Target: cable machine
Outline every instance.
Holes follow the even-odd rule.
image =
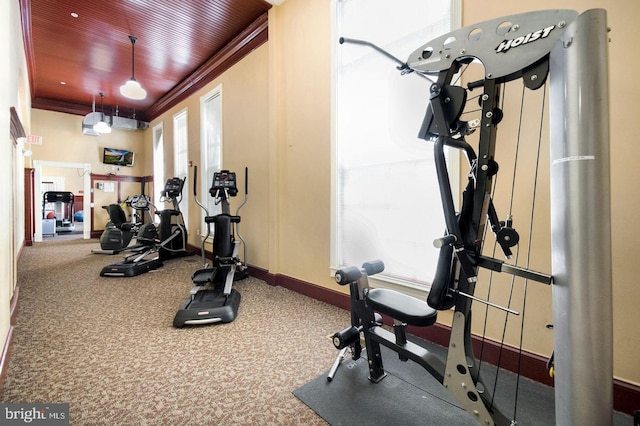
[[[371,381],[377,383],[385,377],[380,345],[397,352],[401,360],[417,362],[444,386],[460,405],[481,424],[511,425],[516,423],[516,407],[510,415],[499,408],[485,381],[472,344],[472,308],[486,319],[489,309],[496,309],[508,316],[521,316],[523,326],[528,282],[552,285],[554,332],[554,352],[549,364],[555,372],[556,423],[560,425],[603,425],[612,423],[613,403],[611,258],[607,42],[606,11],[596,8],[580,15],[570,10],[548,10],[508,16],[455,30],[420,47],[404,63],[368,42],[344,38],[339,41],[371,46],[397,62],[402,73],[415,73],[432,81],[429,91],[430,101],[418,137],[433,144],[436,169],[446,226],[445,234],[433,242],[440,250],[436,273],[426,302],[386,288],[369,288],[368,277],[385,270],[381,260],[341,269],[336,274],[337,283],[350,286],[351,326],[334,335],[334,345],[341,351],[327,379],[331,380],[348,349],[356,360],[362,355],[361,333],[364,338]],[[535,271],[530,266],[531,240],[534,234],[532,211],[529,226],[518,226],[512,215],[520,148],[520,126],[516,142],[511,188],[503,202],[498,180],[500,155],[509,141],[498,138],[498,127],[505,115],[504,102],[506,83],[521,81],[523,91],[541,91],[544,106],[547,87],[550,98],[551,275]],[[446,360],[437,359],[424,348],[406,340],[405,326],[427,327],[435,323],[438,312],[453,309],[451,335]],[[444,149],[457,149],[465,155],[468,163],[468,179],[459,207],[455,205]],[[481,62],[484,77],[463,87],[457,81],[470,64]],[[537,154],[527,160],[535,163],[530,210],[535,206],[542,137],[538,139]],[[512,307],[515,278],[522,282],[523,301],[520,313]],[[492,290],[491,283],[495,274],[513,276],[511,287]],[[468,96],[473,90],[482,92],[475,99],[480,109],[470,110]],[[393,318],[393,333],[382,328],[382,316]],[[476,294],[477,286],[489,275],[486,295]],[[508,297],[507,303],[490,301],[492,293]],[[478,136],[477,148],[466,140],[473,132]],[[470,111],[480,115],[478,119],[466,119]]]

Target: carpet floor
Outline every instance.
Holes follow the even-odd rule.
[[[350,323],[349,312],[280,287],[274,287],[252,277],[234,284],[242,296],[238,317],[233,323],[176,329],[171,325],[176,312],[191,288],[190,275],[202,265],[199,256],[168,260],[161,269],[131,278],[108,278],[98,276],[103,266],[119,261],[122,257],[90,254],[99,244],[94,240],[57,237],[24,249],[18,264],[19,309],[16,321],[11,355],[0,403],[69,403],[71,425],[247,425],[404,424],[464,424],[465,414],[447,399],[439,385],[426,392],[420,367],[403,363],[395,372],[389,363],[390,377],[375,386],[366,380],[366,362],[345,361],[333,382],[326,382],[326,375],[338,353],[327,337]],[[632,424],[629,416],[617,417],[615,424]],[[435,418],[420,410],[425,407],[438,410]],[[538,393],[530,393],[536,404],[542,401]],[[537,412],[553,410],[551,401]],[[418,409],[405,409],[413,398]],[[435,397],[431,403],[425,404],[425,398]]]
[[[332,363],[337,351],[326,337],[349,323],[349,312],[280,287],[274,287],[252,277],[234,284],[242,296],[238,317],[233,323],[176,329],[172,327],[173,316],[191,288],[190,275],[202,264],[199,256],[169,260],[161,269],[131,278],[99,278],[101,267],[120,260],[120,256],[90,254],[92,248],[99,248],[95,240],[67,239],[39,243],[24,249],[18,265],[19,307],[11,355],[1,403],[69,403],[71,425],[208,425],[327,424],[291,392],[326,371]]]

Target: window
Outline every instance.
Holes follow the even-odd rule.
[[[201,97],[201,169],[198,173],[199,185],[198,189],[199,193],[198,197],[200,201],[206,208],[209,215],[214,215],[220,213],[220,207],[215,205],[214,200],[209,194],[209,189],[213,180],[213,174],[221,169],[222,159],[222,89],[219,85],[215,89]],[[204,218],[205,214],[203,210],[202,217],[201,229],[206,229]]]
[[[185,180],[188,176],[188,131],[187,110],[185,109],[173,116],[174,130],[174,177],[178,177]],[[182,193],[182,197],[178,200],[185,224],[188,228],[188,204],[189,190],[190,186],[188,181],[185,181]]]
[[[337,0],[335,4],[334,111],[334,204],[332,258],[334,266],[359,265],[366,260],[379,259],[385,261],[385,271],[379,278],[407,289],[427,290],[435,270],[438,252],[433,246],[433,240],[442,235],[445,229],[433,158],[433,144],[416,138],[429,100],[429,81],[412,74],[402,76],[396,68],[397,64],[369,47],[346,43],[338,46],[338,37],[365,40],[375,44],[402,60],[428,41],[451,30],[453,13],[460,0],[406,0],[390,2],[383,0]],[[458,175],[452,171],[452,180]]]
[[[163,124],[159,123],[158,125],[154,126],[153,131],[153,176],[154,182],[153,189],[154,187],[153,200],[154,204],[159,204],[160,196],[165,184],[164,169],[164,155],[163,132]],[[154,215],[155,220],[159,221],[158,215]],[[163,207],[158,205],[160,210]]]

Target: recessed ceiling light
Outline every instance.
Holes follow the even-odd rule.
[[[62,85],[66,85],[66,82],[65,81],[61,81],[60,84]]]
[[[71,12],[71,16],[74,18],[78,18],[80,16],[75,12]]]

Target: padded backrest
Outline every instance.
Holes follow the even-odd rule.
[[[456,264],[456,259],[453,253],[453,246],[449,245],[444,245],[440,250],[435,276],[432,281],[431,288],[427,297],[427,301],[428,305],[437,310],[446,310],[451,308],[455,303],[455,299],[449,290],[454,287],[454,283]]]
[[[107,209],[111,223],[118,228],[121,228],[126,221],[126,215],[122,207],[118,204],[110,204]]]
[[[447,244],[440,248],[440,251],[436,271],[431,288],[427,297],[427,303],[433,308],[439,310],[447,310],[454,306],[455,302],[455,295],[451,290],[455,288],[458,262],[454,252],[454,246]],[[474,181],[470,178],[463,194],[463,201],[461,211],[456,218],[459,226],[462,239],[466,249],[472,249],[475,245],[475,234],[469,231],[473,229],[471,221],[473,206]]]

